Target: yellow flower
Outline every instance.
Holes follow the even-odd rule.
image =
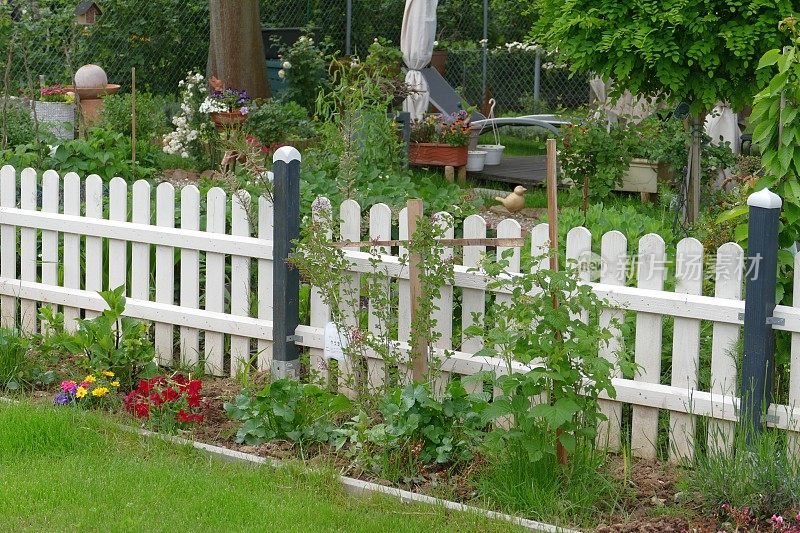
[[[102,374],[107,377],[114,377],[114,373],[110,371],[103,371]]]
[[[114,387],[118,387],[120,386],[120,382],[118,381],[112,381],[111,384]]]
[[[96,380],[95,376],[91,375],[87,375],[84,379],[83,381],[90,383],[92,383],[96,381]]]
[[[97,397],[101,397],[106,395],[109,391],[109,389],[105,387],[98,387],[92,391],[92,396]]]
[[[78,389],[76,391],[76,397],[78,398],[82,398],[86,396],[87,394],[87,389],[86,389],[83,387],[78,387]]]

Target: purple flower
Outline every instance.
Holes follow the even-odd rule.
[[[248,107],[245,106],[240,109],[240,113],[243,115],[247,115],[249,112],[249,111]]]
[[[68,405],[71,401],[71,396],[65,393],[60,393],[55,396],[53,404],[56,406],[61,406]]]

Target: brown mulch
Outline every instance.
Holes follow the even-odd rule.
[[[197,184],[197,182],[204,178],[213,179],[219,178],[219,173],[211,170],[200,172],[192,170],[180,169],[164,169],[157,178],[157,182],[166,182],[170,183],[177,189],[192,184]]]

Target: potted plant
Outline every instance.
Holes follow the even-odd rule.
[[[60,85],[42,87],[38,98],[34,103],[37,120],[41,123],[48,125],[52,134],[58,139],[67,140],[72,140],[74,136],[75,112],[75,93]]]
[[[200,105],[199,110],[202,113],[208,114],[214,123],[218,128],[227,126],[231,126],[241,124],[245,121],[249,112],[249,106],[251,102],[247,91],[229,88],[225,88],[223,83],[219,80],[213,77],[210,80],[212,91]]]
[[[251,136],[264,146],[285,145],[290,145],[301,150],[309,148],[317,135],[315,124],[308,116],[307,110],[295,102],[269,99],[258,103],[248,114],[243,128],[246,133]]]
[[[430,114],[412,124],[411,141],[409,148],[409,163],[416,165],[449,166],[457,167],[466,166],[468,158],[468,145],[470,138],[469,114],[463,110],[450,115],[438,114]]]

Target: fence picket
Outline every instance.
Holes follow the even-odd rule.
[[[251,261],[249,257],[237,256],[231,256],[231,313],[240,316],[250,316],[250,301]],[[250,236],[251,232],[250,221],[247,210],[251,203],[250,195],[245,191],[239,191],[232,195],[231,235]],[[231,336],[230,344],[231,348],[231,376],[236,376],[248,370],[251,365],[250,356],[250,338],[239,336]]]
[[[740,325],[715,322],[713,326],[711,356],[711,392],[722,395],[735,395],[737,390],[736,354],[732,352],[737,349],[740,333]],[[743,276],[744,251],[737,243],[726,243],[718,248],[715,264],[715,297],[728,299],[741,300]],[[730,449],[733,443],[735,423],[711,419],[709,423],[708,436],[708,449],[721,451]],[[795,371],[795,357],[800,356],[800,337],[796,334],[792,334],[792,367],[790,371],[790,406],[792,402],[792,391],[798,388],[791,385],[792,380],[800,380],[800,371]],[[795,265],[795,305],[800,304],[800,282],[797,278],[799,270]],[[796,262],[800,256],[795,256]]]
[[[474,337],[470,338],[463,332],[475,323],[473,315],[478,314],[483,321],[485,313],[485,290],[464,288],[462,295],[462,343],[461,350],[475,353],[483,347],[483,337]],[[474,238],[486,238],[487,223],[480,215],[470,215],[464,220],[463,233],[465,239]],[[468,267],[477,268],[486,252],[486,246],[464,246],[463,251],[463,265]]]
[[[659,383],[661,367],[662,327],[662,316],[658,314],[638,312],[636,317],[635,354],[635,362],[640,366],[634,380],[650,383]],[[637,280],[639,288],[662,290],[665,273],[665,245],[663,239],[655,234],[648,234],[640,239],[637,260]],[[657,453],[656,446],[657,440],[659,412],[658,408],[634,405],[632,415],[632,426],[631,443],[632,451],[635,456],[655,460]]]
[[[800,333],[793,332],[791,336],[790,369],[789,382],[789,392],[788,405],[790,410],[796,413],[800,406]],[[800,254],[796,254],[794,258],[793,289],[793,307],[800,307]],[[800,457],[800,427],[794,427],[792,432],[788,434],[788,446],[789,452],[795,460]],[[738,288],[741,288],[741,280]]]
[[[206,311],[223,312],[225,303],[225,258],[224,254],[206,252],[206,276],[204,292]],[[227,208],[226,201],[226,193],[219,187],[211,188],[207,195],[206,231],[212,233],[225,233]],[[219,376],[224,374],[224,334],[218,332],[206,331],[204,337],[205,365],[206,373]]]
[[[700,320],[676,317],[674,321],[672,364],[672,386],[684,388],[692,392],[697,389],[699,377]],[[677,246],[675,269],[676,282],[675,293],[702,294],[703,276],[703,246],[696,238],[683,238]],[[670,412],[670,459],[675,462],[682,460],[690,461],[694,458],[695,438],[695,416],[684,413]],[[691,411],[693,406],[689,405],[686,410]]]
[[[601,247],[600,282],[605,284],[621,286],[625,285],[628,259],[627,252],[627,241],[624,235],[618,231],[610,231],[602,236]],[[607,343],[600,343],[599,354],[614,364],[613,379],[621,376],[619,369],[619,355],[624,347],[622,333],[620,328],[624,321],[624,312],[619,309],[610,307],[602,310],[599,317],[599,327],[608,329],[611,333],[611,337]],[[599,412],[606,416],[607,420],[599,424],[597,441],[600,446],[606,446],[613,451],[619,451],[621,447],[621,434],[622,404],[616,401],[599,400]]]
[[[453,286],[444,284],[440,288],[440,296],[434,299],[433,304],[434,308],[431,314],[432,318],[435,322],[433,329],[440,335],[434,346],[445,350],[452,350],[453,322]],[[435,224],[444,229],[443,239],[454,239],[454,221],[451,214],[444,212],[439,212],[434,215]],[[450,378],[449,372],[439,370],[435,375],[432,388],[435,394],[441,396],[444,392]],[[453,261],[453,247],[444,247],[439,259],[443,262]],[[429,362],[429,368],[433,369],[441,366],[444,360],[434,361]]]
[[[110,238],[108,246],[108,259],[109,257],[108,271],[109,289],[115,289],[120,286],[126,285],[127,281],[127,243],[124,241]],[[109,219],[116,221],[127,221],[128,213],[128,189],[127,182],[123,179],[119,177],[114,177],[109,184]]]
[[[17,227],[3,223],[0,227],[0,276],[10,280],[17,280]],[[14,208],[17,206],[17,189],[16,170],[10,165],[4,165],[0,170],[0,207]],[[13,295],[1,295],[0,300],[0,327],[12,329],[16,326],[17,300]]]
[[[190,249],[180,249],[180,306],[195,309],[199,308],[199,251]],[[181,190],[180,221],[182,229],[195,231],[200,230],[200,193],[195,185],[187,185]],[[182,326],[179,333],[180,343],[180,360],[185,365],[196,368],[200,358],[199,330]]]
[[[321,290],[317,287],[311,287],[310,312],[309,320],[312,327],[321,328],[325,328],[327,324],[331,319],[331,311],[329,305],[323,300]],[[327,363],[323,358],[323,350],[312,348],[310,351],[310,366],[312,373],[312,380],[317,378],[313,373],[319,373],[319,380],[324,384],[328,383],[330,377]],[[327,220],[332,220],[332,205],[329,199],[325,197],[317,197],[312,205],[312,216],[314,221]],[[327,228],[324,238],[329,242],[333,239],[332,228]]]
[[[368,327],[370,332],[379,338],[387,336],[389,332],[389,324],[383,322],[379,312],[380,306],[376,305],[373,295],[380,292],[381,298],[385,298],[387,302],[391,302],[391,285],[388,278],[385,282],[376,282],[369,287],[368,320]],[[379,203],[372,206],[369,213],[369,240],[390,240],[392,236],[392,216],[390,208],[385,204]],[[373,391],[381,390],[388,383],[389,371],[389,363],[376,357],[368,357],[367,364],[368,383]],[[384,247],[372,247],[371,252],[386,255],[391,252],[390,248]]]
[[[37,229],[23,227],[20,231],[20,274],[23,281],[37,282]],[[25,168],[21,174],[21,182],[20,205],[23,210],[35,211],[37,207],[37,174],[32,168]],[[33,300],[21,299],[20,304],[20,320],[22,332],[29,334],[37,333],[37,302]]]
[[[80,289],[81,257],[81,235],[65,233],[63,237],[63,272],[65,288]],[[65,215],[80,216],[81,212],[81,179],[74,171],[64,175],[64,196],[63,211]],[[65,329],[73,333],[77,328],[77,320],[80,316],[80,309],[65,305],[63,309]]]
[[[59,245],[59,232],[42,230],[41,235],[41,283],[53,286],[58,286]],[[56,171],[46,170],[42,177],[42,212],[57,213],[59,209],[60,177]]]
[[[521,266],[521,251],[519,247],[497,247],[496,254],[497,261],[500,261],[505,253],[510,250],[512,255],[505,259],[509,262],[505,270],[510,273],[519,273]],[[521,237],[521,225],[516,220],[510,219],[504,219],[497,224],[497,238],[517,238]],[[496,302],[508,305],[512,305],[512,299],[510,294],[497,294],[495,298]]]
[[[156,246],[155,259],[155,302],[174,304],[175,282],[175,252],[173,247],[163,246]],[[156,192],[156,225],[160,227],[174,228],[175,222],[175,191],[172,184],[165,182],[158,185]],[[174,329],[171,324],[163,323],[156,323],[154,327],[155,345],[157,359],[160,365],[169,366],[173,365],[174,347]]]
[[[565,257],[566,261],[565,270],[574,269],[578,279],[584,282],[589,282],[591,277],[591,233],[586,227],[576,227],[569,230],[566,237]],[[584,323],[588,322],[588,312],[583,311],[579,317]]]
[[[150,244],[133,242],[131,244],[130,296],[135,299],[150,300]],[[134,182],[132,189],[132,222],[149,225],[151,221],[151,188],[149,183],[143,180]]]
[[[258,317],[263,320],[273,320],[273,262],[265,259],[258,259],[258,285],[257,289],[258,299]],[[258,235],[260,239],[272,241],[274,224],[273,207],[272,201],[262,195],[258,200]],[[258,358],[258,369],[264,371],[270,369],[272,358],[272,342],[264,339],[259,339],[257,344]]]
[[[85,241],[85,273],[84,286],[87,291],[98,292],[103,290],[103,238],[86,236]],[[84,185],[85,189],[85,215],[89,218],[102,219],[104,196],[102,179],[95,173],[86,178]],[[84,316],[88,319],[96,317],[98,313],[87,309]]]
[[[341,300],[345,308],[341,310],[345,326],[352,328],[359,328],[358,317],[360,305],[360,274],[349,272],[346,276],[347,280],[342,283],[342,293]],[[361,240],[361,207],[355,200],[347,199],[340,206],[340,234],[343,241],[357,242]],[[352,397],[359,388],[357,366],[359,362],[348,360],[340,367],[342,382],[340,386],[346,394]],[[358,250],[358,247],[348,247],[344,250]]]

